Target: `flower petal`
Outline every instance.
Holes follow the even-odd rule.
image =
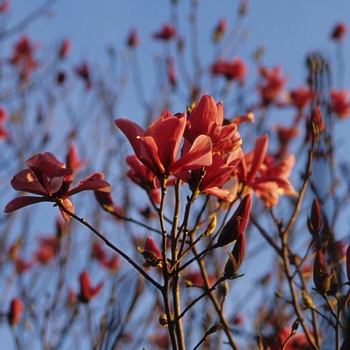
[[[54,200],[50,200],[50,197],[41,197],[27,196],[23,196],[14,199],[7,204],[4,210],[5,213],[9,213],[29,205],[41,202],[46,202],[50,201],[54,202]]]

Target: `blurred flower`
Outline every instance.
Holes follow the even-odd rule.
[[[142,249],[138,247],[139,252],[144,256],[145,261],[143,265],[146,269],[148,272],[150,269],[150,267],[155,267],[157,266],[162,267],[163,256],[162,255],[156,244],[152,238],[148,236],[145,243],[144,249]]]
[[[187,287],[205,288],[205,283],[202,275],[200,271],[198,270],[191,270],[185,274],[183,278],[184,282],[185,283]],[[217,278],[213,275],[209,275],[208,277],[209,281],[209,287],[210,287],[215,283],[216,279]]]
[[[272,69],[268,69],[260,65],[259,69],[259,73],[262,79],[261,83],[258,86],[258,90],[261,96],[262,102],[262,106],[266,107],[276,102],[277,97],[282,93],[284,87],[288,80],[288,77],[282,75],[282,67],[276,66]]]
[[[153,37],[156,39],[161,40],[168,41],[172,39],[176,36],[176,30],[174,26],[171,24],[167,23],[162,26],[162,27],[159,31],[153,34]]]
[[[90,256],[98,261],[103,267],[116,271],[119,267],[120,262],[119,259],[118,255],[114,254],[111,256],[109,256],[103,246],[103,243],[100,241],[96,241],[92,244]]]
[[[201,135],[205,135],[209,136],[213,145],[213,153],[226,154],[231,153],[240,146],[242,142],[237,130],[237,126],[233,123],[223,126],[224,116],[222,102],[216,103],[213,97],[208,95],[204,95],[192,110],[189,116],[184,134],[184,137],[192,144]]]
[[[67,303],[68,307],[73,307],[77,302],[77,296],[75,291],[69,288],[68,291],[68,296]]]
[[[2,142],[8,136],[8,132],[4,126],[3,125],[6,121],[8,118],[8,114],[6,110],[2,107],[0,107],[0,142]]]
[[[33,70],[39,67],[39,64],[35,58],[34,55],[35,50],[38,48],[38,44],[34,44],[26,35],[22,35],[16,43],[14,47],[13,53],[10,59],[10,64],[17,66],[20,70],[20,76],[21,80],[25,80],[29,79]]]
[[[137,33],[136,29],[131,29],[128,36],[127,41],[127,45],[131,48],[135,48],[140,45],[140,40]]]
[[[83,168],[87,164],[87,160],[86,159],[80,160],[79,153],[78,155],[78,150],[75,144],[71,142],[69,145],[69,149],[67,154],[66,157],[66,167],[73,170],[73,172],[77,172]]]
[[[58,73],[57,71],[56,77],[56,81],[58,85],[62,85],[66,81],[67,77],[65,72],[63,71],[59,71]]]
[[[332,112],[336,113],[339,118],[341,119],[346,117],[350,117],[350,107],[349,92],[345,90],[330,89],[329,94],[331,100],[330,103],[330,108]]]
[[[249,122],[254,123],[255,121],[254,113],[252,112],[248,112],[247,114],[238,116],[230,120],[231,123],[236,123],[234,124],[239,125],[245,122]]]
[[[160,179],[176,174],[182,171],[196,169],[211,164],[212,145],[208,136],[202,135],[197,137],[190,150],[184,154],[176,161],[186,123],[186,114],[181,114],[173,115],[167,111],[163,111],[160,117],[146,130],[142,129],[140,126],[133,122],[125,119],[118,119],[114,122],[126,136],[131,144],[138,159],[152,172]]]
[[[88,303],[91,299],[98,295],[104,284],[104,282],[99,283],[97,286],[93,287],[91,285],[91,279],[89,273],[85,270],[83,270],[79,278],[80,285],[80,289],[79,300],[80,301],[84,303]]]
[[[290,104],[295,107],[297,108],[298,112],[297,116],[295,119],[295,123],[298,123],[303,115],[303,112],[306,106],[313,100],[314,100],[317,95],[316,91],[312,91],[309,87],[301,86],[296,89],[289,92],[290,99]]]
[[[135,183],[148,192],[155,204],[159,204],[161,199],[161,195],[159,189],[155,187],[155,183],[154,182],[155,176],[149,169],[149,168],[142,164],[135,155],[131,155],[126,157],[126,163],[132,168],[127,171],[126,175]]]
[[[223,36],[227,31],[228,24],[226,18],[221,18],[219,22],[215,28],[213,32],[213,38],[215,42],[217,42],[221,40]]]
[[[71,50],[71,40],[69,39],[64,39],[61,44],[59,52],[59,58],[62,59],[66,58],[70,52]]]
[[[75,187],[69,189],[73,179],[73,173],[72,169],[67,169],[63,163],[59,162],[52,153],[46,152],[47,153],[37,155],[27,160],[26,164],[30,169],[24,170],[15,175],[11,181],[12,187],[18,191],[23,191],[39,195],[41,197],[33,196],[24,196],[16,198],[7,204],[4,211],[9,213],[29,205],[41,202],[52,202],[56,203],[61,200],[65,208],[74,213],[74,206],[67,198],[84,190],[92,190],[106,192],[110,192],[110,186],[107,182],[103,180],[104,176],[102,173],[94,173],[84,179]],[[60,208],[61,214],[66,221],[69,221],[70,217]]]
[[[347,31],[347,27],[345,23],[337,23],[334,27],[331,33],[331,39],[335,40],[336,41],[342,41],[345,37]]]
[[[39,248],[35,253],[35,260],[40,263],[45,264],[46,264],[56,256],[58,252],[60,247],[60,243],[58,237],[55,235],[48,237],[40,237],[38,238],[39,244]]]
[[[83,62],[78,66],[76,66],[74,70],[77,76],[81,78],[82,78],[85,83],[85,86],[86,90],[92,89],[90,88],[92,87],[91,72],[90,67],[87,62]]]
[[[238,81],[242,85],[243,85],[247,74],[248,68],[247,64],[241,59],[237,57],[229,61],[224,60],[220,59],[212,65],[211,70],[212,75],[221,75],[225,77],[228,81],[234,80]]]
[[[295,162],[295,158],[294,155],[290,155],[279,163],[278,164],[273,156],[267,156],[268,142],[268,135],[256,138],[254,150],[245,154],[238,166],[236,172],[238,180],[242,187],[248,186],[246,187],[244,192],[249,192],[254,191],[259,198],[264,201],[267,206],[273,206],[277,204],[279,200],[279,195],[297,196],[297,193],[288,179]]]
[[[17,297],[14,297],[11,302],[9,310],[7,316],[10,326],[15,326],[20,322],[21,314],[22,316],[23,305],[22,301]]]
[[[277,153],[277,158],[279,159],[286,156],[289,152],[289,144],[291,141],[299,136],[299,127],[295,125],[289,127],[289,126],[283,127],[285,126],[275,125],[275,130],[277,134],[279,142],[279,149]]]
[[[306,119],[306,128],[307,132],[306,137],[306,141],[311,141],[313,137],[317,136],[318,135],[326,128],[326,124],[324,123],[322,114],[321,110],[319,106],[315,106],[312,111],[311,116],[311,117]]]
[[[18,256],[14,261],[15,263],[16,271],[19,275],[28,270],[32,267],[32,263],[28,261],[25,261],[22,257]]]
[[[167,64],[167,72],[168,80],[171,86],[175,87],[177,83],[177,76],[174,59],[173,57],[168,57],[166,62]]]
[[[10,0],[2,0],[0,4],[0,14],[4,14],[8,12],[10,8],[11,4]]]

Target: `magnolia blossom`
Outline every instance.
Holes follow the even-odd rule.
[[[11,326],[15,326],[19,323],[22,313],[23,308],[23,304],[21,300],[17,297],[16,297],[12,299],[9,310],[7,315],[8,321]]]
[[[82,302],[87,303],[99,293],[102,288],[104,284],[104,282],[99,283],[99,284],[94,287],[91,286],[91,279],[89,273],[85,270],[83,270],[79,278],[80,285],[80,289],[79,300]]]
[[[82,191],[91,190],[106,192],[110,192],[110,186],[108,182],[104,181],[104,175],[101,173],[94,173],[84,179],[76,186],[70,189],[70,186],[73,180],[73,170],[66,168],[65,164],[60,162],[52,153],[48,152],[43,154],[39,154],[27,160],[26,164],[30,168],[20,172],[14,176],[11,182],[12,187],[18,191],[23,191],[35,194],[40,196],[21,196],[9,202],[6,206],[4,212],[9,213],[29,205],[41,202],[52,202],[57,203],[59,200],[67,210],[74,212],[74,205],[67,199],[71,196]],[[60,208],[63,218],[67,221],[71,217]]]
[[[158,119],[146,130],[145,130],[135,123],[125,119],[118,119],[114,122],[126,136],[131,144],[138,159],[152,172],[160,179],[167,178],[171,175],[175,175],[181,171],[197,169],[212,164],[212,144],[209,137],[205,135],[201,135],[196,138],[190,148],[178,160],[177,158],[186,124],[186,114],[181,114],[173,115],[168,111],[164,111]]]
[[[292,196],[298,195],[288,179],[295,162],[295,158],[292,154],[278,164],[277,164],[273,156],[267,156],[268,140],[268,136],[266,135],[256,139],[254,150],[245,154],[237,168],[237,177],[240,184],[245,188],[245,192],[249,192],[254,191],[258,197],[264,201],[267,206],[273,206],[277,204],[279,199],[279,195],[282,194]]]
[[[153,36],[154,38],[159,40],[168,41],[172,39],[176,36],[176,31],[175,27],[171,24],[169,23],[165,23],[159,31],[153,34]]]
[[[329,94],[331,100],[330,105],[330,107],[331,111],[335,113],[341,119],[346,117],[350,117],[350,105],[349,92],[345,90],[330,89]]]
[[[219,75],[224,76],[227,80],[231,81],[232,80],[236,80],[239,84],[243,85],[248,71],[248,67],[246,63],[241,59],[237,57],[229,61],[223,59],[219,59],[216,63],[213,64],[211,68],[211,73],[214,75]]]
[[[209,136],[213,145],[213,153],[227,154],[232,152],[240,146],[242,142],[237,130],[237,125],[233,123],[223,126],[224,118],[223,107],[222,102],[216,103],[213,97],[205,94],[190,113],[184,134],[184,136],[192,145],[199,135],[205,135]]]

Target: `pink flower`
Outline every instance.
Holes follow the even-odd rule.
[[[302,110],[310,103],[312,99],[316,97],[316,93],[313,91],[311,91],[309,87],[301,86],[296,89],[291,91],[290,92],[291,105],[295,106],[298,110]]]
[[[214,154],[212,164],[204,168],[205,174],[200,182],[201,174],[201,170],[196,170],[192,171],[190,177],[184,180],[188,182],[191,190],[194,191],[198,183],[199,183],[198,191],[201,193],[205,193],[209,194],[226,201],[231,202],[235,199],[234,195],[227,189],[221,187],[225,183],[240,161],[243,155],[240,147],[237,150],[233,152],[225,159],[219,154]]]
[[[41,202],[52,202],[56,203],[61,200],[65,208],[74,213],[74,206],[67,198],[84,190],[96,190],[106,192],[110,192],[110,186],[107,182],[103,180],[104,176],[102,173],[94,173],[84,179],[76,186],[70,189],[70,186],[73,180],[73,173],[72,169],[67,169],[63,163],[59,162],[52,153],[46,152],[47,153],[37,155],[27,160],[26,164],[30,168],[20,172],[12,179],[11,184],[14,189],[19,191],[23,191],[39,195],[40,196],[24,196],[16,198],[7,204],[4,211],[8,213],[29,205]],[[60,209],[64,219],[67,221],[71,218]]]
[[[256,139],[254,150],[245,154],[237,168],[238,179],[242,186],[248,186],[248,193],[249,189],[255,192],[258,197],[264,201],[267,206],[273,206],[277,204],[279,199],[279,195],[282,194],[292,196],[296,196],[297,194],[288,178],[295,162],[295,157],[292,155],[289,156],[280,163],[276,164],[274,157],[266,155],[268,146],[268,136],[266,135]]]
[[[156,39],[161,40],[168,41],[172,39],[176,36],[176,31],[175,27],[171,24],[167,23],[168,24],[164,24],[162,28],[157,32],[153,34],[153,37]]]
[[[10,59],[10,63],[20,68],[21,80],[25,80],[29,79],[32,72],[35,68],[39,67],[39,64],[35,58],[34,55],[35,50],[38,48],[38,45],[31,42],[29,38],[25,34],[16,42],[12,56]]]
[[[349,92],[345,90],[330,89],[329,94],[331,100],[330,103],[330,108],[332,112],[336,113],[339,118],[341,119],[346,117],[350,117],[350,107]]]
[[[261,96],[262,102],[262,107],[266,107],[273,103],[275,103],[277,98],[282,92],[286,83],[287,83],[288,79],[286,76],[282,76],[282,68],[279,66],[277,66],[272,69],[268,69],[264,67],[259,67],[259,73],[263,81],[258,85],[258,90]]]
[[[182,114],[172,115],[169,111],[164,111],[158,119],[146,130],[143,129],[135,123],[125,119],[118,119],[114,122],[126,136],[131,144],[138,159],[152,172],[159,178],[166,178],[185,170],[191,170],[210,165],[212,161],[212,146],[209,137],[204,135],[197,137],[190,150],[177,160],[176,159],[179,152],[181,142],[186,124],[186,114]]]
[[[39,262],[39,263],[46,264],[54,258],[57,254],[60,248],[59,239],[54,235],[55,236],[45,237],[40,237],[38,238],[39,244],[39,249],[36,251],[35,256],[35,260]]]
[[[204,95],[197,104],[189,115],[188,120],[184,134],[184,137],[192,144],[201,135],[205,135],[209,136],[213,145],[213,153],[226,154],[231,153],[241,145],[241,139],[237,133],[237,128],[236,124],[231,124],[223,126],[224,116],[222,102],[216,103],[213,97],[208,95]]]
[[[12,299],[10,306],[10,308],[7,315],[8,321],[10,325],[12,327],[17,325],[20,321],[21,315],[22,315],[23,305],[22,301],[17,297],[16,297]]]
[[[83,270],[79,278],[80,285],[80,289],[79,300],[84,303],[88,303],[91,299],[98,295],[104,284],[104,282],[99,283],[97,286],[93,287],[91,285],[91,279],[89,273],[85,270]]]
[[[238,81],[242,85],[243,85],[247,74],[248,68],[247,64],[243,60],[239,58],[235,58],[231,61],[220,59],[215,63],[211,66],[211,71],[213,75],[221,75],[225,77],[228,81],[234,80]]]

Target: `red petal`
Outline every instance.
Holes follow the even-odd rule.
[[[264,136],[257,138],[255,142],[254,153],[254,157],[252,163],[251,168],[247,177],[247,179],[248,185],[255,178],[257,171],[258,173],[259,168],[263,161],[264,161],[268,146],[268,135],[264,135]]]
[[[55,201],[49,198],[51,197],[41,197],[27,196],[23,196],[14,199],[7,204],[4,210],[4,212],[8,213],[12,212],[29,205],[41,202],[53,201]]]

